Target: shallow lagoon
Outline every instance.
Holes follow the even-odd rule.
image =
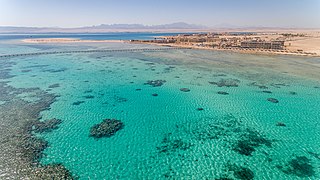
[[[34,135],[44,138],[49,144],[40,160],[41,164],[61,163],[75,175],[82,179],[175,179],[183,177],[193,179],[216,179],[220,178],[243,179],[319,179],[320,134],[319,113],[320,105],[319,58],[310,58],[283,56],[260,56],[196,50],[171,50],[158,52],[141,52],[102,53],[47,55],[6,59],[1,60],[3,64],[12,63],[9,71],[10,77],[2,80],[14,88],[32,88],[37,87],[44,91],[58,96],[49,109],[41,112],[41,121],[54,118],[63,120],[58,128],[50,132]],[[89,137],[90,128],[108,117],[121,120],[124,124],[123,128],[110,137],[97,139]],[[52,49],[125,48],[147,47],[146,45],[117,44],[87,44],[82,47],[73,44],[63,45],[54,45]],[[37,51],[44,50],[34,46],[20,46],[13,43],[16,52]],[[34,94],[22,93],[17,97],[31,102],[38,98]],[[161,86],[155,86],[144,84],[150,80],[165,80]],[[268,97],[277,99],[278,103],[269,102]],[[190,92],[182,92],[180,88],[189,88]]]

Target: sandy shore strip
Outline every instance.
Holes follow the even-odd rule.
[[[22,42],[29,43],[122,43],[126,41],[122,40],[85,40],[73,38],[34,38],[32,39],[23,39]]]
[[[293,50],[285,49],[287,50],[279,50],[265,49],[245,48],[216,48],[204,47],[200,46],[183,44],[168,43],[156,43],[142,42],[144,43],[138,42],[134,42],[132,43],[139,44],[147,44],[161,46],[172,47],[176,47],[187,48],[204,50],[219,51],[229,51],[237,53],[251,54],[264,55],[284,55],[303,56],[316,57],[320,57],[320,54],[315,53],[301,52]]]

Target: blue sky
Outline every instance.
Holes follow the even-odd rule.
[[[71,27],[88,26],[102,24],[127,23],[131,24],[135,23],[149,25],[182,22],[212,26],[223,24],[230,24],[238,26],[257,26],[280,27],[295,27],[320,28],[320,0],[0,0],[0,26],[36,26],[41,27],[48,26],[53,27],[57,26],[62,27]]]

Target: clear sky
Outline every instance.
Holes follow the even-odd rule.
[[[0,26],[33,26],[42,27],[46,26],[55,27],[72,27],[87,26],[103,24],[133,23],[149,25],[162,24],[177,22],[182,22],[212,26],[223,24],[230,24],[238,26],[257,26],[280,27],[295,27],[320,28],[320,0],[0,0]]]

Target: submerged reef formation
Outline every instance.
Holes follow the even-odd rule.
[[[217,82],[215,82],[213,81],[208,83],[215,85],[217,85],[219,87],[236,87],[240,86],[238,85],[240,82],[240,80],[236,79],[221,79]]]
[[[233,136],[232,141],[228,140],[227,146],[232,150],[240,155],[251,156],[253,152],[257,151],[260,146],[264,145],[269,148],[273,147],[272,146],[273,140],[271,140],[266,137],[261,133],[251,128],[247,127],[243,125],[241,120],[231,115],[228,115],[218,120],[214,120],[216,118],[205,120],[210,122],[214,121],[214,123],[205,123],[200,125],[196,128],[191,130],[191,133],[194,138],[199,141],[204,141],[219,140],[217,139],[223,140],[228,139]]]
[[[264,85],[258,84],[257,82],[253,82],[253,83],[248,84],[248,86],[252,86],[257,87],[260,89],[268,89],[268,87]]]
[[[284,83],[273,83],[270,85],[276,88],[287,87],[288,87],[290,86]]]
[[[13,77],[16,75],[12,75],[10,74],[11,68],[11,66],[15,65],[17,63],[3,60],[0,60],[0,68],[1,66],[0,73],[0,79],[8,79]]]
[[[55,180],[56,179],[71,180],[78,179],[77,177],[73,177],[72,173],[67,169],[60,163],[56,164],[50,164],[42,167],[35,170],[35,179],[51,179]]]
[[[320,160],[320,154],[309,151],[307,151],[307,153],[318,160]]]
[[[180,88],[180,91],[185,92],[190,92],[190,89],[188,88]]]
[[[49,120],[48,120],[41,122],[43,121],[36,121],[33,126],[33,131],[36,133],[51,132],[53,130],[58,128],[58,126],[62,121],[62,120],[54,118]]]
[[[303,178],[310,177],[315,175],[315,167],[312,166],[311,161],[311,160],[304,156],[296,156],[283,165],[277,165],[276,167],[283,172],[289,175],[292,175],[297,176]]]
[[[60,87],[60,84],[58,83],[50,85],[49,84],[48,88],[55,88]]]
[[[118,103],[127,102],[128,100],[129,99],[116,95],[113,96],[114,101]]]
[[[199,111],[203,111],[205,109],[200,107],[196,109]]]
[[[30,88],[26,89],[22,88],[15,88],[6,84],[6,82],[0,82],[0,100],[6,102],[0,105],[0,117],[2,125],[0,127],[0,135],[2,140],[0,142],[0,150],[1,178],[8,179],[74,179],[73,175],[61,164],[59,166],[50,164],[46,165],[42,165],[39,161],[42,156],[43,158],[43,150],[49,146],[48,142],[41,138],[34,135],[33,132],[34,125],[37,124],[37,131],[49,132],[52,128],[56,128],[56,125],[59,124],[59,120],[55,120],[49,121],[43,124],[39,121],[40,112],[49,108],[50,105],[55,101],[56,97],[52,94],[50,94],[37,88]],[[30,102],[23,100],[18,96],[23,93],[24,94],[30,94],[30,96],[37,97],[37,100]]]
[[[293,91],[290,91],[289,94],[292,95],[297,95],[297,93]]]
[[[83,96],[85,99],[93,99],[95,97],[92,95],[87,95]]]
[[[268,139],[256,131],[248,129],[241,135],[240,134],[240,139],[233,145],[233,149],[234,151],[239,153],[239,154],[247,156],[251,156],[252,154],[256,149],[256,148],[261,146],[264,145],[270,148],[272,147],[272,141]]]
[[[285,127],[287,125],[285,123],[281,122],[277,122],[276,126],[280,126]]]
[[[149,80],[145,83],[143,84],[148,85],[155,87],[158,87],[163,85],[166,81],[167,80]]]
[[[72,105],[79,105],[83,103],[85,103],[85,101],[75,101],[77,102],[73,102]]]
[[[229,114],[229,115],[214,117],[204,117],[192,122],[178,125],[177,124],[175,130],[165,134],[162,140],[156,148],[156,154],[151,157],[155,162],[154,168],[161,162],[161,167],[165,169],[163,172],[164,177],[169,178],[175,178],[182,174],[186,175],[186,172],[179,172],[179,168],[175,168],[171,163],[188,166],[189,165],[196,166],[198,162],[207,161],[210,163],[215,163],[209,161],[214,161],[216,153],[212,154],[208,153],[210,150],[206,153],[192,153],[197,149],[202,149],[199,147],[204,146],[208,148],[212,145],[218,144],[226,148],[225,150],[235,154],[235,156],[243,156],[244,160],[253,156],[264,156],[269,159],[268,152],[271,148],[274,141],[269,139],[261,132],[245,124],[242,119]],[[239,161],[235,162],[230,161],[225,164],[225,171],[221,173],[217,179],[255,179],[255,172],[249,168],[250,166],[247,161],[241,162],[245,164],[239,164]],[[158,158],[163,155],[167,156],[171,164],[166,167],[162,167],[165,162]],[[210,174],[209,177],[204,177],[202,178],[214,179]],[[261,147],[265,145],[265,149]],[[174,162],[170,160],[174,158]]]
[[[174,153],[178,151],[185,151],[189,149],[193,146],[192,144],[181,139],[180,139],[173,137],[171,133],[167,133],[169,134],[166,134],[162,141],[160,146],[157,147],[158,152],[160,153],[164,153],[168,155]]]
[[[233,180],[234,178],[242,180],[250,180],[254,179],[254,172],[247,167],[243,166],[235,165],[237,164],[232,164],[228,163],[225,168],[225,173],[219,178],[216,180]]]
[[[224,95],[228,95],[229,93],[222,91],[218,91],[217,94]]]
[[[261,92],[271,94],[272,92],[273,91],[264,90]]]
[[[280,101],[274,98],[268,98],[267,100],[270,102],[274,103],[278,103]]]
[[[118,130],[122,129],[124,125],[120,120],[112,119],[104,119],[102,122],[91,127],[90,131],[90,135],[88,136],[96,138],[109,137],[113,136]]]

